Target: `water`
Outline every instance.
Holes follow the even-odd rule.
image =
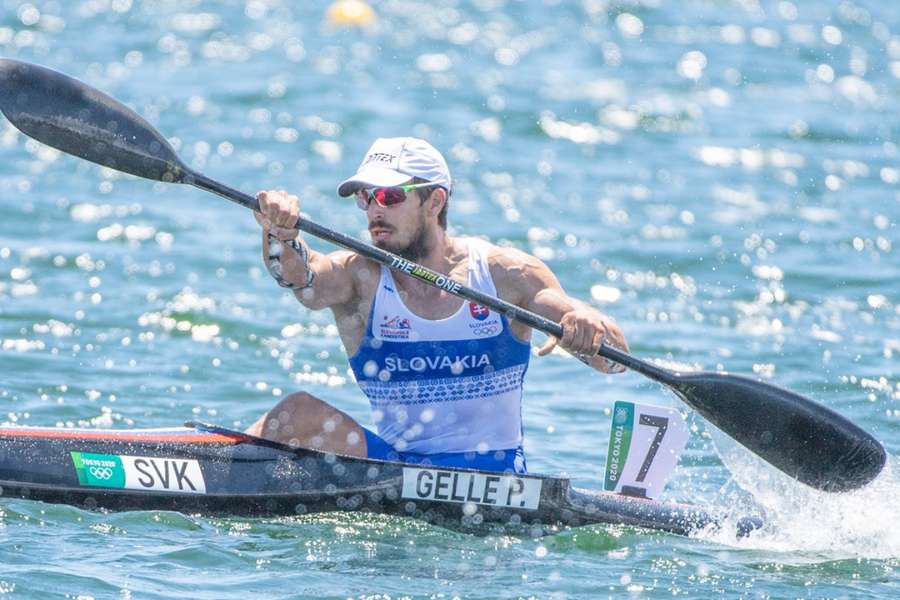
[[[669,499],[766,511],[769,527],[746,541],[713,535],[691,539],[614,527],[583,528],[540,539],[470,536],[399,519],[349,515],[297,519],[215,519],[164,513],[104,514],[13,500],[0,502],[0,590],[14,597],[218,598],[225,596],[366,598],[801,597],[897,597],[900,550],[893,459],[900,449],[900,306],[898,120],[896,108],[900,86],[900,8],[877,2],[659,2],[386,1],[371,4],[378,20],[368,28],[329,25],[324,3],[94,0],[68,3],[0,1],[0,53],[61,69],[128,103],[168,135],[189,164],[239,189],[287,188],[300,194],[313,221],[364,238],[365,216],[333,193],[376,136],[416,134],[445,151],[457,182],[449,218],[456,234],[481,234],[533,253],[553,267],[567,291],[605,310],[623,325],[635,354],[691,367],[751,373],[814,397],[878,436],[892,457],[890,469],[870,490],[828,498],[780,479],[692,416],[696,431],[665,495]],[[150,183],[68,158],[24,138],[0,123],[0,400],[5,423],[123,428],[165,426],[194,418],[244,428],[288,390],[309,389],[369,425],[367,408],[351,380],[329,314],[308,313],[261,270],[257,227],[245,210],[191,188]],[[612,403],[620,399],[678,406],[665,390],[634,374],[603,377],[562,354],[533,361],[526,403],[526,448],[531,471],[570,474],[579,486],[600,486]]]

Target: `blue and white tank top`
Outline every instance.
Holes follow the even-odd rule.
[[[411,312],[401,299],[390,270],[382,265],[380,279],[371,309],[364,339],[350,364],[359,386],[369,399],[378,434],[398,451],[428,454],[442,452],[469,452],[520,448],[522,441],[522,412],[523,382],[530,356],[530,344],[515,338],[506,317],[473,302],[465,301],[456,313],[444,319],[432,320],[421,318]],[[490,244],[469,238],[468,287],[496,296],[487,258]]]

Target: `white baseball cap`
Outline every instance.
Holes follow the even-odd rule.
[[[415,177],[441,186],[449,191],[451,187],[451,178],[447,164],[441,153],[425,140],[411,137],[377,138],[366,154],[355,175],[342,182],[338,188],[338,194],[343,197],[350,196],[360,189],[370,187],[391,187],[406,183]]]

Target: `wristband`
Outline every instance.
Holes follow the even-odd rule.
[[[269,273],[278,284],[279,286],[297,291],[306,289],[312,287],[315,275],[309,266],[309,255],[307,250],[304,245],[295,239],[281,241],[270,233],[267,234],[268,248],[266,266]],[[287,281],[283,277],[281,259],[284,246],[287,246],[294,250],[303,262],[307,275],[305,284],[301,286],[296,285]]]

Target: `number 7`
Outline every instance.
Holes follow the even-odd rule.
[[[637,476],[635,481],[643,482],[655,457],[668,428],[669,419],[665,417],[641,414],[639,420],[639,424],[658,428],[655,436],[649,447],[648,451]]]

